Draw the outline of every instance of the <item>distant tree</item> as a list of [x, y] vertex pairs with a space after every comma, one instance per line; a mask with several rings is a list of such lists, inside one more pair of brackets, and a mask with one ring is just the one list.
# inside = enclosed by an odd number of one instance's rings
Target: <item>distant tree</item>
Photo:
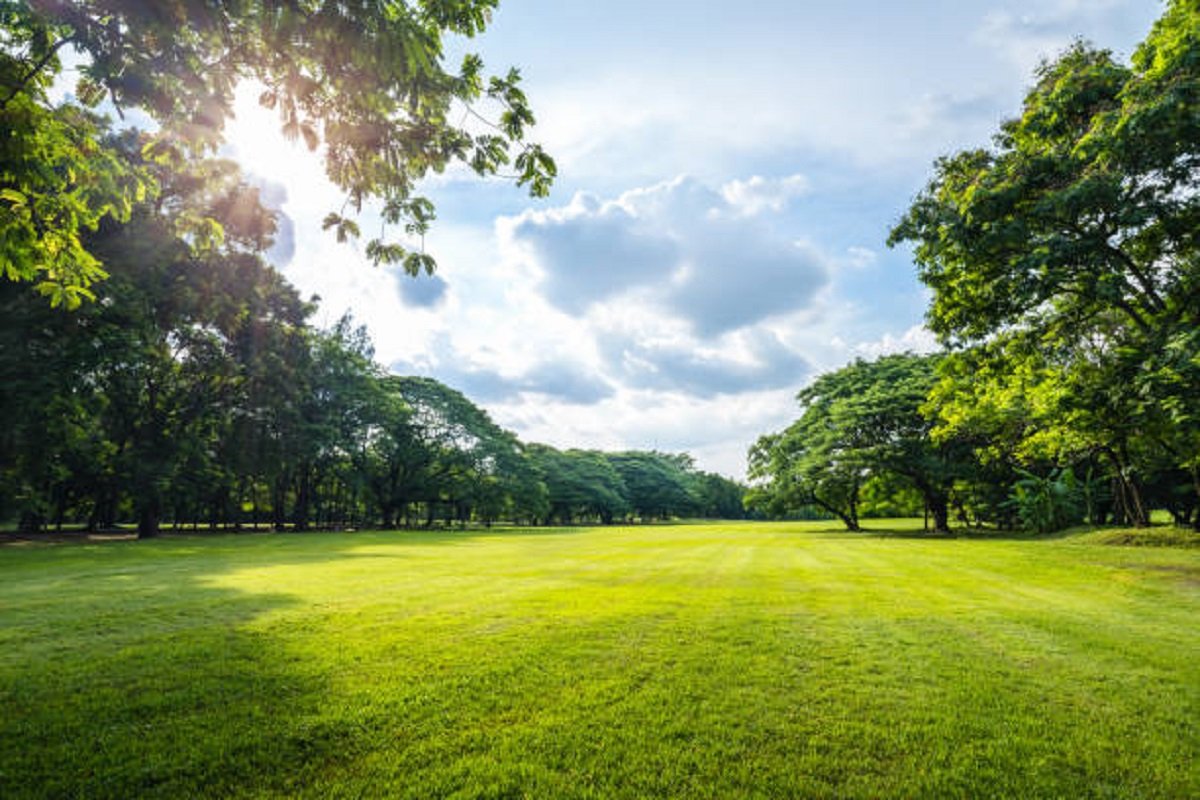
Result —
[[906, 517], [919, 516], [923, 510], [923, 502], [920, 493], [902, 476], [889, 472], [873, 473], [863, 484], [860, 491], [860, 513], [863, 518], [880, 517]]
[[692, 494], [695, 499], [697, 515], [711, 519], [744, 519], [747, 513], [744, 503], [746, 488], [740, 483], [715, 473], [700, 471], [692, 475]]
[[632, 512], [643, 519], [666, 519], [673, 516], [684, 516], [696, 509], [696, 499], [691, 490], [691, 482], [687, 469], [679, 458], [654, 452], [638, 451], [605, 454], [607, 458], [620, 477], [625, 489], [624, 495]]
[[603, 453], [589, 450], [574, 450], [560, 451], [545, 445], [534, 444], [527, 447], [527, 451], [543, 477], [547, 490], [550, 517], [568, 524], [580, 518], [595, 518], [608, 525], [631, 509], [626, 496], [626, 488], [619, 474]]
[[386, 409], [377, 433], [372, 435], [366, 464], [371, 491], [382, 512], [385, 525], [396, 524], [401, 513], [414, 503], [424, 503], [427, 523], [433, 522], [437, 508], [450, 511], [452, 517], [464, 520], [476, 508], [487, 521], [495, 519], [526, 468], [518, 441], [512, 434], [498, 427], [489, 416], [461, 393], [430, 378], [391, 376], [382, 378]]

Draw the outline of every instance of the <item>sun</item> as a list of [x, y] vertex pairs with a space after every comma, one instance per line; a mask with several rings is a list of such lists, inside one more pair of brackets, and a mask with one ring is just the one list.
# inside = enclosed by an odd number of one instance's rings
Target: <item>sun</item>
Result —
[[234, 114], [227, 122], [224, 133], [225, 147], [222, 155], [238, 162], [244, 172], [256, 178], [284, 185], [293, 201], [306, 204], [323, 200], [326, 205], [337, 194], [324, 175], [319, 148], [316, 152], [309, 150], [302, 141], [289, 141], [281, 131], [281, 122], [276, 112], [262, 107], [258, 101], [264, 87], [255, 81], [243, 81], [235, 91]]

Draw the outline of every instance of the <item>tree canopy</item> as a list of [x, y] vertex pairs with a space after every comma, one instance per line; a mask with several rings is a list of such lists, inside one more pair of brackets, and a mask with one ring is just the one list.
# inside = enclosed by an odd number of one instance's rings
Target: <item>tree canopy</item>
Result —
[[928, 324], [953, 351], [937, 394], [942, 437], [963, 431], [1009, 438], [1010, 450], [1058, 464], [1104, 459], [1115, 477], [1122, 515], [1139, 525], [1148, 522], [1145, 488], [1171, 471], [1187, 473], [1200, 493], [1200, 358], [1196, 331], [1200, 325], [1200, 38], [1200, 11], [1192, 1], [1174, 0], [1125, 66], [1108, 52], [1080, 42], [1040, 67], [1020, 115], [1002, 125], [992, 148], [966, 151], [938, 160], [932, 180], [891, 233], [890, 244], [912, 242], [921, 279], [933, 290]]
[[803, 410], [800, 418], [780, 434], [765, 436], [751, 450], [751, 477], [760, 480], [759, 499], [778, 513], [813, 505], [841, 519], [849, 530], [858, 530], [862, 487], [871, 479], [891, 475], [905, 480], [921, 495], [938, 531], [948, 531], [950, 491], [960, 466], [955, 445], [933, 441], [929, 435], [931, 424], [921, 411], [935, 379], [936, 358], [904, 354], [884, 357], [872, 362], [857, 361], [839, 370], [822, 375], [797, 395]]
[[[333, 3], [268, 0], [216, 3], [193, 0], [134, 3], [113, 0], [0, 0], [0, 125], [9, 133], [0, 145], [0, 268], [7, 279], [31, 281], [54, 303], [74, 307], [94, 294], [89, 287], [106, 276], [105, 268], [79, 237], [104, 219], [127, 220], [133, 206], [157, 187], [152, 175], [126, 162], [104, 142], [104, 123], [92, 110], [106, 100], [117, 109], [136, 107], [148, 113], [161, 127], [143, 149], [148, 160], [179, 162], [214, 151], [231, 111], [235, 87], [245, 79], [261, 84], [260, 104], [278, 111], [283, 134], [321, 152], [329, 179], [345, 193], [343, 206], [360, 212], [368, 201], [377, 200], [383, 220], [413, 238], [422, 236], [436, 215], [431, 202], [415, 193], [419, 179], [459, 161], [483, 176], [506, 171], [535, 195], [546, 195], [555, 173], [554, 161], [525, 136], [534, 119], [515, 69], [489, 78], [478, 55], [468, 55], [454, 68], [446, 63], [446, 36], [472, 37], [484, 30], [499, 0], [361, 0]], [[369, 240], [365, 251], [376, 262], [401, 263], [410, 274], [435, 268], [431, 256], [383, 235]], [[74, 101], [52, 104], [48, 91], [62, 71], [62, 57], [68, 48], [84, 56]], [[338, 210], [325, 218], [340, 239], [359, 237], [359, 224]], [[210, 216], [201, 221], [179, 218], [178, 223], [200, 223], [219, 238], [224, 221]], [[494, 104], [495, 120], [475, 108], [481, 100]]]

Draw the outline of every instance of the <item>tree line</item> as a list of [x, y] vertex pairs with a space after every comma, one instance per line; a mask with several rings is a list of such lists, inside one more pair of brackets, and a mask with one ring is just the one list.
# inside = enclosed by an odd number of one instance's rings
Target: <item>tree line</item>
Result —
[[[307, 528], [422, 525], [510, 520], [533, 524], [662, 519], [683, 515], [741, 517], [741, 487], [726, 478], [696, 470], [689, 456], [648, 452], [606, 453], [523, 444], [459, 392], [430, 378], [390, 375], [375, 363], [367, 332], [346, 317], [327, 331], [308, 322], [316, 309], [260, 257], [274, 233], [275, 218], [230, 162], [204, 160], [168, 165], [145, 158], [143, 134], [112, 135], [106, 146], [152, 176], [157, 190], [132, 208], [128, 220], [104, 219], [80, 241], [102, 260], [109, 275], [95, 300], [66, 313], [17, 282], [0, 281], [0, 420], [0, 517], [29, 530], [78, 524], [94, 530], [135, 522], [141, 536], [153, 536], [162, 526]], [[179, 234], [178, 217], [218, 220], [221, 234], [201, 242]]]
[[933, 296], [926, 320], [946, 349], [928, 358], [908, 355], [858, 362], [824, 376], [799, 394], [802, 416], [784, 431], [763, 437], [751, 450], [752, 502], [777, 514], [815, 507], [857, 529], [863, 492], [893, 484], [917, 493], [939, 530], [948, 530], [952, 516], [967, 524], [1052, 530], [1083, 520], [1147, 526], [1152, 508], [1169, 510], [1177, 524], [1200, 527], [1200, 7], [1188, 0], [1172, 1], [1126, 66], [1108, 52], [1080, 42], [1039, 68], [1019, 115], [1001, 125], [992, 147], [965, 151], [936, 161], [933, 177], [890, 234], [889, 244], [912, 243], [921, 279]]

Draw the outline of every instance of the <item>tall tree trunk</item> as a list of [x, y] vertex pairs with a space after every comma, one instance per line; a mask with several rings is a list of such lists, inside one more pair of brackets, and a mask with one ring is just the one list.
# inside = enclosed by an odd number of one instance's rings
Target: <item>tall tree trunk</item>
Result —
[[295, 504], [293, 510], [293, 529], [297, 531], [309, 530], [310, 524], [309, 520], [311, 507], [312, 485], [311, 471], [308, 464], [300, 465], [297, 473], [296, 490], [297, 490]]
[[273, 482], [271, 504], [272, 526], [276, 531], [286, 530], [286, 507], [287, 491], [290, 480], [286, 470], [282, 470]]
[[35, 533], [40, 532], [42, 526], [43, 520], [41, 515], [33, 511], [25, 510], [21, 512], [18, 529], [22, 533]]
[[1193, 520], [1193, 529], [1200, 532], [1200, 466], [1193, 466], [1190, 470], [1194, 488], [1197, 496], [1197, 506], [1192, 510]]

